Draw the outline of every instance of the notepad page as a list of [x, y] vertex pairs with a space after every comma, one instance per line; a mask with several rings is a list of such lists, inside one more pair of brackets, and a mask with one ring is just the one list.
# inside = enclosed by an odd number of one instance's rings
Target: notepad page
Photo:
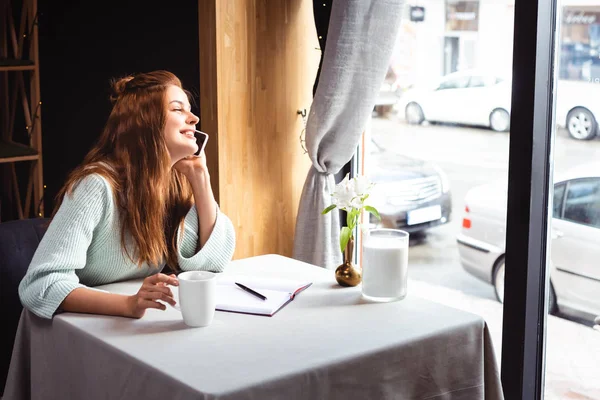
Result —
[[300, 288], [310, 284], [310, 281], [300, 281], [277, 278], [271, 278], [235, 275], [224, 274], [217, 277], [217, 281], [218, 285], [226, 285], [235, 286], [235, 282], [238, 282], [253, 289], [260, 291], [259, 289], [264, 289], [282, 291], [288, 293], [293, 293]]
[[259, 292], [268, 298], [266, 300], [262, 300], [234, 285], [233, 286], [221, 284], [217, 285], [217, 302], [216, 309], [223, 311], [231, 311], [258, 314], [271, 315], [290, 299], [290, 293], [280, 291], [265, 289], [261, 289]]

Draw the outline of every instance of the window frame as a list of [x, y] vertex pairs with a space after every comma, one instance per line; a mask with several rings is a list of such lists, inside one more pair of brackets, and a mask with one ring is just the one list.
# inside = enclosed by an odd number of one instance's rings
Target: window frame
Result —
[[558, 70], [555, 56], [559, 15], [557, 0], [531, 0], [527, 1], [515, 1], [510, 135], [506, 243], [505, 295], [503, 313], [501, 377], [505, 399], [539, 400], [544, 399], [546, 326], [548, 310], [549, 280], [549, 259], [550, 225], [552, 216], [553, 150], [556, 125], [554, 88], [556, 87]]

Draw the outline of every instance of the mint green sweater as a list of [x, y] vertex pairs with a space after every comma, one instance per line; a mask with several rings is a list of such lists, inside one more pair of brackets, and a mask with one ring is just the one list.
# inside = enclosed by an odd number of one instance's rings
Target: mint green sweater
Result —
[[[80, 181], [75, 187], [72, 194], [65, 197], [58, 211], [52, 220], [36, 251], [26, 274], [19, 286], [19, 295], [23, 306], [42, 318], [51, 318], [67, 295], [73, 290], [80, 287], [101, 285], [117, 281], [146, 277], [159, 272], [165, 263], [154, 267], [133, 263], [122, 250], [120, 229], [119, 214], [110, 184], [100, 174], [91, 174]], [[232, 258], [235, 246], [235, 235], [233, 226], [229, 218], [219, 211], [213, 231], [204, 246], [196, 253], [198, 242], [198, 216], [194, 205], [185, 217], [183, 235], [178, 244], [179, 267], [183, 270], [205, 270], [221, 272]], [[126, 241], [130, 247], [134, 243], [130, 236]]]

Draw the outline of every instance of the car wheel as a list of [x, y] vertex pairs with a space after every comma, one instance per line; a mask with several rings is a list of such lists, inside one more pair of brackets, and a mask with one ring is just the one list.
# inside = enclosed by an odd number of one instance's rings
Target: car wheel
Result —
[[496, 109], [491, 112], [489, 119], [490, 121], [490, 127], [493, 131], [500, 132], [505, 132], [509, 130], [510, 124], [510, 114], [506, 110], [502, 109]]
[[410, 103], [406, 106], [405, 113], [406, 119], [409, 124], [417, 125], [421, 124], [424, 120], [424, 115], [422, 109], [419, 104], [412, 102], [414, 103]]
[[592, 113], [584, 107], [577, 107], [569, 112], [567, 118], [567, 129], [570, 136], [575, 139], [580, 140], [589, 140], [596, 136], [597, 127], [597, 123]]
[[[505, 280], [505, 261], [504, 256], [498, 261], [493, 274], [493, 284], [495, 291], [496, 296], [499, 302], [503, 303], [504, 298]], [[549, 295], [548, 314], [555, 314], [558, 310], [556, 296], [552, 283], [550, 283], [549, 291]]]
[[492, 282], [494, 287], [496, 296], [499, 302], [503, 304], [504, 296], [504, 288], [505, 266], [505, 261], [503, 256], [497, 263], [496, 268], [494, 269]]

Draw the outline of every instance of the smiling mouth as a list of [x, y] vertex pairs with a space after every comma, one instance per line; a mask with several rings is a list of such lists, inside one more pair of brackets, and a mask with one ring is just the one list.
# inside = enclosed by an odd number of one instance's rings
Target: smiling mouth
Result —
[[185, 130], [187, 131], [181, 131], [181, 135], [182, 134], [188, 138], [193, 139], [195, 140], [195, 136], [194, 131], [190, 130]]

